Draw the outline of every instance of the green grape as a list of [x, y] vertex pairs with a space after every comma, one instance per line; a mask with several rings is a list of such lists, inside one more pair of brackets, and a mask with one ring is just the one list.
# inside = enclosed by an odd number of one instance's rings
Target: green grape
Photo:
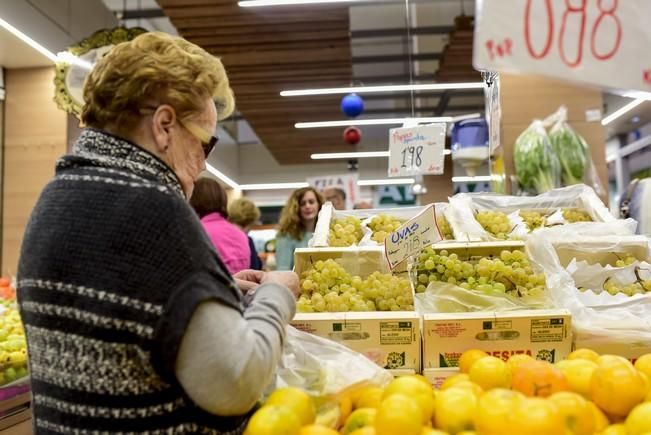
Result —
[[534, 211], [528, 211], [522, 210], [518, 213], [527, 226], [527, 227], [530, 232], [538, 228], [546, 226], [546, 220], [544, 216], [540, 212]]
[[328, 244], [333, 247], [345, 247], [355, 245], [359, 243], [363, 236], [363, 231], [361, 225], [361, 220], [352, 216], [348, 216], [346, 217], [332, 219], [330, 224]]
[[436, 216], [436, 220], [440, 233], [444, 240], [453, 240], [454, 238], [453, 233], [448, 221], [443, 215], [437, 214]]
[[589, 214], [586, 211], [578, 209], [562, 209], [562, 213], [565, 220], [570, 223], [581, 222], [592, 222], [593, 220]]
[[485, 230], [498, 239], [507, 239], [507, 235], [511, 230], [511, 225], [508, 217], [505, 213], [497, 211], [479, 211], [475, 217], [477, 221]]
[[379, 243], [384, 243], [384, 239], [392, 232], [396, 230], [401, 226], [404, 221], [388, 215], [384, 214], [379, 214], [374, 216], [368, 224], [368, 226], [373, 232], [371, 239]]

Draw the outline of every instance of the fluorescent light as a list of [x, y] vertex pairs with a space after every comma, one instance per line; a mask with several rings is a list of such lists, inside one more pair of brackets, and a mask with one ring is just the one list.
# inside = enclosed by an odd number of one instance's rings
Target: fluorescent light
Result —
[[286, 183], [273, 183], [251, 184], [245, 184], [239, 185], [239, 189], [244, 191], [259, 190], [289, 189], [295, 189], [307, 187], [310, 185], [306, 182], [288, 182]]
[[30, 37], [13, 26], [7, 22], [0, 18], [0, 27], [2, 27], [42, 54], [46, 57], [51, 61], [56, 63], [58, 57], [52, 52], [34, 40]]
[[369, 86], [357, 87], [327, 88], [294, 90], [289, 90], [281, 91], [280, 95], [285, 97], [336, 94], [361, 93], [401, 92], [433, 90], [442, 90], [483, 89], [486, 85], [482, 82], [465, 82], [463, 83], [438, 83], [422, 84], [390, 85]]
[[452, 182], [460, 183], [465, 182], [487, 182], [492, 180], [492, 176], [459, 176], [455, 177], [452, 177]]
[[647, 100], [641, 99], [637, 99], [630, 102], [624, 106], [606, 117], [602, 119], [601, 123], [604, 127], [609, 124], [623, 115], [636, 107]]
[[206, 162], [206, 170], [215, 176], [226, 184], [230, 187], [234, 189], [241, 189], [241, 186], [240, 186], [233, 180], [227, 176], [210, 164]]
[[332, 153], [319, 153], [311, 154], [311, 159], [315, 160], [326, 159], [336, 159], [359, 158], [389, 157], [389, 151], [375, 151], [371, 152], [354, 152]]
[[631, 98], [640, 99], [651, 101], [651, 92], [637, 91], [627, 91], [620, 94], [620, 95]]
[[392, 185], [407, 185], [415, 183], [415, 178], [395, 178], [393, 179], [380, 179], [360, 180], [356, 183], [360, 186], [371, 186]]
[[324, 3], [346, 3], [355, 2], [361, 0], [243, 0], [238, 2], [239, 7], [259, 7], [272, 6], [295, 5], [315, 4]]
[[80, 67], [89, 71], [93, 69], [93, 64], [71, 53], [66, 51], [58, 52], [56, 56], [58, 61], [64, 62], [66, 63]]
[[357, 119], [334, 121], [304, 122], [295, 123], [295, 128], [309, 128], [332, 127], [359, 126], [370, 125], [385, 125], [398, 124], [402, 125], [406, 122], [425, 123], [448, 122], [452, 122], [455, 118], [447, 116], [445, 117], [406, 118], [389, 118], [367, 119]]

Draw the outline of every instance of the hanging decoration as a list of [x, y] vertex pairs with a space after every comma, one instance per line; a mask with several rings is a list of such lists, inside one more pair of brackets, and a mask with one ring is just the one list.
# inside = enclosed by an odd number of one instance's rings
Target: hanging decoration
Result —
[[148, 30], [138, 27], [132, 28], [118, 27], [117, 28], [100, 30], [75, 45], [71, 46], [65, 51], [56, 55], [60, 59], [56, 64], [56, 73], [54, 81], [55, 87], [55, 93], [54, 100], [59, 108], [79, 118], [83, 104], [83, 85], [94, 64], [111, 49], [114, 45], [128, 41]]
[[358, 116], [363, 113], [364, 109], [364, 101], [358, 94], [352, 93], [343, 97], [341, 101], [341, 110], [347, 117], [354, 118]]
[[359, 143], [361, 139], [362, 135], [360, 129], [357, 128], [352, 126], [350, 126], [345, 129], [343, 133], [343, 137], [345, 142], [351, 145], [355, 145]]

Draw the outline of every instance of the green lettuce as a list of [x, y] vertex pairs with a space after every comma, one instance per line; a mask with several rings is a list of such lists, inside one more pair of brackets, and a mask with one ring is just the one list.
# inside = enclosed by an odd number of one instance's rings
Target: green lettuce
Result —
[[552, 129], [549, 136], [552, 147], [559, 159], [561, 165], [563, 185], [571, 185], [583, 183], [589, 157], [589, 148], [585, 140], [568, 125], [564, 122], [558, 122]]
[[554, 152], [548, 136], [543, 126], [541, 121], [536, 120], [519, 136], [515, 143], [514, 150], [514, 160], [515, 172], [521, 187], [531, 194], [539, 194], [553, 189], [559, 187], [561, 176], [561, 167], [558, 158]]

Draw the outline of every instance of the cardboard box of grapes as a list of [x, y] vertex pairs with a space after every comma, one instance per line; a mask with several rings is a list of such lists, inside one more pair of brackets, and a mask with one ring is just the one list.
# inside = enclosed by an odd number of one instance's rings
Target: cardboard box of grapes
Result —
[[[311, 246], [318, 247], [382, 246], [387, 235], [394, 231], [403, 223], [419, 214], [426, 207], [411, 207], [380, 209], [354, 210], [333, 210], [331, 203], [325, 203], [320, 212]], [[451, 228], [444, 213], [448, 207], [448, 203], [435, 203], [438, 227], [444, 240], [453, 240], [454, 238]]]
[[508, 312], [444, 313], [434, 314], [425, 314], [423, 321], [423, 361], [424, 369], [458, 367], [458, 359], [466, 349], [479, 349], [506, 361], [512, 355], [522, 353], [527, 354], [537, 359], [555, 362], [565, 358], [572, 350], [571, 316], [569, 311], [561, 309], [551, 310], [527, 310]]
[[379, 365], [389, 369], [412, 369], [420, 372], [421, 362], [421, 317], [413, 308], [413, 288], [405, 270], [396, 270], [395, 275], [390, 273], [381, 247], [348, 248], [311, 248], [297, 249], [295, 255], [295, 271], [301, 278], [300, 282], [302, 293], [297, 302], [297, 313], [291, 324], [301, 330], [334, 340], [368, 357]]
[[460, 193], [450, 199], [450, 205], [446, 215], [456, 239], [468, 241], [519, 240], [526, 239], [531, 232], [540, 228], [580, 222], [612, 222], [617, 221], [596, 194], [592, 188], [584, 185], [577, 185], [554, 190], [532, 197], [512, 196], [480, 193], [476, 194]]

